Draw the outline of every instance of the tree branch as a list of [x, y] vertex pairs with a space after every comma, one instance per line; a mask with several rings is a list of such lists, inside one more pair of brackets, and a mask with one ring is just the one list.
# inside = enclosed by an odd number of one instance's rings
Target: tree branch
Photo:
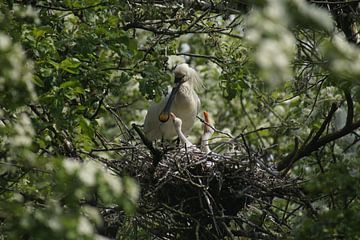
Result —
[[[348, 110], [346, 124], [343, 128], [335, 132], [326, 135], [322, 137], [321, 136], [330, 122], [334, 114], [337, 109], [337, 104], [332, 104], [331, 108], [320, 128], [315, 135], [309, 142], [307, 140], [297, 151], [296, 149], [279, 163], [277, 167], [277, 171], [284, 171], [283, 174], [286, 174], [288, 170], [292, 167], [294, 163], [306, 156], [310, 155], [312, 152], [316, 151], [320, 148], [331, 142], [336, 140], [352, 132], [356, 129], [360, 127], [360, 120], [356, 122], [353, 122], [354, 113], [353, 110], [354, 109], [351, 95], [348, 90], [344, 90], [345, 96], [347, 103]], [[311, 136], [307, 137], [311, 139]]]
[[94, 8], [100, 6], [106, 6], [110, 4], [106, 2], [101, 2], [96, 4], [83, 7], [77, 8], [70, 8], [62, 6], [55, 6], [45, 5], [39, 4], [34, 6], [37, 8], [41, 8], [50, 10], [63, 11], [79, 11], [86, 10], [92, 8]]
[[331, 108], [327, 116], [321, 126], [319, 130], [318, 130], [313, 138], [308, 145], [308, 146], [316, 143], [325, 130], [327, 126], [330, 122], [334, 114], [338, 107], [336, 103], [333, 103], [331, 106]]
[[344, 92], [347, 104], [347, 113], [346, 126], [350, 126], [353, 122], [354, 114], [354, 109], [353, 102], [350, 91], [347, 88]]
[[144, 134], [136, 124], [132, 124], [132, 126], [136, 132], [137, 132], [144, 144], [150, 151], [153, 157], [153, 165], [151, 170], [150, 168], [150, 172], [153, 173], [161, 160], [163, 156], [163, 152], [153, 146], [153, 144], [149, 139], [148, 140]]
[[235, 14], [239, 14], [247, 10], [249, 5], [251, 5], [248, 0], [224, 1], [220, 1], [220, 3], [216, 4], [212, 1], [185, 0], [150, 0], [146, 1], [140, 0], [136, 0], [132, 3], [140, 4], [144, 4], [144, 3], [148, 4], [165, 5], [169, 5], [175, 7], [173, 8], [180, 7], [184, 7], [191, 8], [198, 11], [204, 11], [210, 9], [214, 13], [222, 13]]
[[298, 150], [297, 148], [298, 144], [299, 143], [295, 142], [295, 147], [294, 151], [282, 160], [278, 165], [277, 170], [280, 171], [286, 169], [285, 173], [286, 172], [288, 171], [295, 162], [305, 156], [309, 155], [309, 154], [318, 149], [313, 149], [320, 137], [323, 133], [326, 128], [326, 127], [330, 122], [333, 116], [333, 115], [337, 109], [337, 104], [333, 103], [330, 110], [320, 128], [312, 139], [310, 138], [314, 131], [312, 131], [307, 139], [311, 139], [310, 141], [309, 140], [305, 141], [303, 145]]

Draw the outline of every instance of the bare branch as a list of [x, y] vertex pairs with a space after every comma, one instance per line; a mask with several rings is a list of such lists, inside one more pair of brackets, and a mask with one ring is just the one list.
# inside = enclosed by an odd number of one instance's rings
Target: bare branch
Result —
[[346, 89], [344, 92], [347, 104], [347, 113], [346, 126], [350, 126], [353, 122], [354, 114], [354, 107], [353, 102], [350, 91]]
[[132, 126], [136, 132], [137, 132], [144, 144], [150, 151], [153, 157], [153, 169], [151, 169], [151, 172], [154, 172], [157, 166], [161, 160], [163, 156], [163, 154], [159, 149], [155, 148], [150, 140], [148, 140], [140, 129], [136, 124], [132, 124]]
[[[316, 151], [327, 144], [340, 138], [352, 132], [356, 129], [360, 127], [360, 121], [353, 122], [354, 112], [354, 108], [352, 98], [350, 93], [348, 90], [344, 90], [344, 92], [347, 103], [348, 110], [347, 114], [346, 125], [341, 129], [335, 132], [326, 135], [322, 137], [321, 136], [324, 132], [326, 128], [329, 124], [334, 114], [338, 107], [336, 103], [332, 104], [331, 108], [320, 128], [316, 133], [314, 137], [307, 143], [307, 141], [302, 145], [300, 149], [295, 152], [295, 154], [291, 154], [284, 158], [278, 165], [277, 169], [280, 171], [284, 170], [283, 175], [293, 166], [293, 164], [297, 161], [304, 157], [309, 155], [313, 152]], [[312, 137], [309, 135], [308, 140]]]
[[320, 128], [316, 133], [312, 140], [310, 141], [309, 145], [311, 145], [317, 142], [320, 137], [323, 133], [330, 122], [334, 114], [338, 107], [337, 104], [333, 103], [331, 106], [331, 108], [327, 116], [322, 124]]
[[294, 150], [292, 154], [282, 160], [278, 165], [278, 170], [281, 171], [285, 169], [290, 169], [290, 168], [295, 162], [303, 157], [308, 155], [322, 146], [317, 144], [321, 135], [322, 135], [326, 128], [330, 122], [334, 114], [338, 107], [337, 104], [333, 103], [330, 110], [322, 124], [320, 128], [316, 133], [314, 137], [311, 139], [309, 143], [304, 143], [299, 150]]

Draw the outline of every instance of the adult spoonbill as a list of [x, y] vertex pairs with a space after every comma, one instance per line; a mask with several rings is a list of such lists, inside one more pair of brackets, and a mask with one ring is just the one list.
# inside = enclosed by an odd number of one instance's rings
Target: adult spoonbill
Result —
[[200, 108], [200, 100], [195, 91], [203, 84], [196, 71], [185, 63], [184, 63], [177, 66], [174, 71], [175, 77], [175, 84], [170, 94], [158, 103], [153, 103], [150, 107], [145, 118], [144, 125], [144, 132], [146, 137], [151, 141], [158, 139], [172, 139], [177, 134], [173, 124], [169, 120], [171, 111], [179, 118], [182, 119], [183, 123], [181, 129], [183, 134], [188, 134], [192, 127], [195, 121]]

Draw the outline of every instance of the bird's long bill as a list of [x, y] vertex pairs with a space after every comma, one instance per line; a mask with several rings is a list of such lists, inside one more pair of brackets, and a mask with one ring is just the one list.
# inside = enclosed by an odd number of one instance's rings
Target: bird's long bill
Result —
[[173, 102], [176, 95], [179, 89], [181, 84], [182, 84], [181, 82], [177, 82], [175, 86], [173, 88], [167, 101], [165, 106], [163, 110], [160, 114], [159, 116], [159, 120], [162, 122], [165, 122], [169, 120], [171, 107], [172, 103]]

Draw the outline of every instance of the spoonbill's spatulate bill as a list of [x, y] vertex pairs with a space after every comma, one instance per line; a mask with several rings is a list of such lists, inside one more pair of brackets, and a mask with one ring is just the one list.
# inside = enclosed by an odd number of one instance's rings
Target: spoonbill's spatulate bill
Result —
[[187, 135], [194, 124], [198, 113], [200, 109], [200, 100], [195, 91], [202, 85], [201, 80], [196, 71], [185, 63], [184, 63], [177, 66], [174, 71], [175, 77], [175, 84], [170, 94], [168, 95], [158, 103], [153, 103], [150, 107], [145, 118], [144, 125], [144, 131], [147, 138], [152, 141], [158, 139], [164, 138], [165, 139], [171, 139], [175, 137], [177, 133], [172, 122], [168, 121], [170, 117], [170, 112], [173, 112], [176, 116], [182, 120], [182, 125], [181, 130], [183, 134]]

